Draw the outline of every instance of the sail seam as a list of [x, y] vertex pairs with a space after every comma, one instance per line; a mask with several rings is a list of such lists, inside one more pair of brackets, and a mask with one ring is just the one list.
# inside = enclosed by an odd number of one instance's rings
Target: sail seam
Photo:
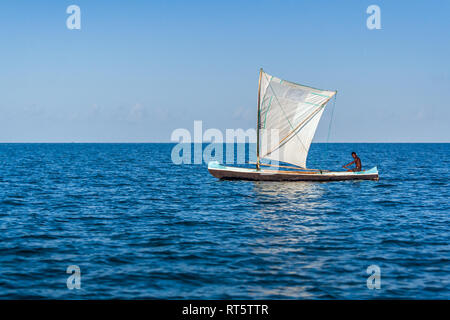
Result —
[[[295, 136], [299, 139], [300, 139], [297, 134], [300, 130], [314, 118], [319, 112], [321, 108], [325, 108], [322, 106], [317, 109], [310, 115], [308, 117], [303, 123], [299, 124], [299, 126], [288, 134], [276, 147], [269, 152], [264, 155], [263, 157], [264, 157], [272, 153], [283, 146], [285, 144], [291, 139], [293, 138], [293, 133], [295, 133]], [[308, 151], [301, 141], [302, 140], [299, 140], [306, 151]]]
[[272, 91], [273, 95], [278, 103], [278, 104], [283, 112], [286, 119], [291, 127], [291, 129], [295, 129], [294, 128], [287, 116], [287, 115], [284, 109], [278, 99], [277, 95], [275, 94], [275, 90], [273, 88], [270, 83], [270, 80], [268, 84], [268, 85]]
[[313, 92], [309, 92], [312, 94], [324, 97], [329, 98], [330, 98], [334, 95], [330, 96], [329, 96], [317, 93]]
[[270, 109], [273, 97], [273, 95], [270, 99], [269, 103], [268, 108], [265, 114], [264, 127], [265, 129], [266, 127], [266, 125], [267, 115]]

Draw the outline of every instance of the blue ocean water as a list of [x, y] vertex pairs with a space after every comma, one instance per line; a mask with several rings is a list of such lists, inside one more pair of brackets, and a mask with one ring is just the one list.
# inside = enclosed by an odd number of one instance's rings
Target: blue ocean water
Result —
[[[171, 160], [172, 144], [0, 144], [0, 298], [121, 299], [149, 298], [190, 299], [324, 299], [432, 298], [450, 299], [450, 271], [449, 188], [450, 144], [312, 144], [308, 166], [336, 170], [351, 160], [350, 151], [357, 151], [366, 169], [378, 164], [381, 180], [318, 183], [304, 182], [270, 182], [220, 181], [209, 175], [206, 165], [174, 165]], [[81, 271], [81, 289], [67, 289], [68, 265], [78, 265]], [[380, 267], [380, 289], [367, 289], [367, 270], [371, 264]]]

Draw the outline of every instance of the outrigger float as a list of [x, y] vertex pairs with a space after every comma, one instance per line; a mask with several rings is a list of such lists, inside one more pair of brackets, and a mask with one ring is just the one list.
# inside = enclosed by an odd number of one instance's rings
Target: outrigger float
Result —
[[[340, 171], [332, 171], [316, 169], [307, 169], [306, 162], [309, 148], [321, 117], [327, 103], [336, 95], [337, 91], [331, 91], [318, 89], [283, 80], [270, 75], [260, 69], [258, 95], [257, 128], [257, 157], [256, 168], [248, 168], [224, 166], [215, 161], [208, 162], [208, 171], [215, 177], [221, 179], [264, 181], [331, 181], [354, 180], [379, 180], [377, 166], [369, 170], [356, 172]], [[267, 159], [290, 164], [293, 166], [274, 165], [279, 168], [287, 168], [291, 170], [281, 170], [261, 169], [261, 166], [275, 166], [261, 163], [261, 159]]]

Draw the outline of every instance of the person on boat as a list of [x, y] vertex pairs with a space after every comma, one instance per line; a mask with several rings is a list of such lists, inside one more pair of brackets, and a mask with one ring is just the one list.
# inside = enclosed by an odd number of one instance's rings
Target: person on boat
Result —
[[[349, 171], [358, 172], [362, 170], [362, 166], [360, 158], [359, 158], [355, 152], [352, 152], [352, 156], [354, 160], [346, 165], [345, 165], [342, 167], [349, 170], [346, 171]], [[346, 168], [351, 165], [354, 164], [355, 164], [355, 168], [350, 169]]]

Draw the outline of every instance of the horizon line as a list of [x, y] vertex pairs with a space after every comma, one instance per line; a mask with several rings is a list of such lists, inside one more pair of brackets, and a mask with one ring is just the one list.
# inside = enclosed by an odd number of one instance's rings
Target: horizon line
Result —
[[[77, 141], [70, 141], [50, 142], [46, 141], [32, 142], [26, 141], [8, 142], [0, 141], [0, 144], [177, 144], [181, 142], [162, 142], [158, 141], [136, 142], [131, 141], [121, 142], [118, 141], [114, 142], [105, 142], [87, 141], [83, 142]], [[361, 141], [357, 142], [344, 142], [312, 142], [312, 144], [378, 144], [376, 143], [385, 144], [446, 144], [450, 143], [450, 141], [425, 141], [405, 142], [401, 141], [395, 142], [377, 141], [373, 142], [365, 142]], [[207, 142], [201, 142], [204, 144], [209, 144], [213, 142], [209, 141]], [[190, 144], [197, 144], [196, 142], [190, 142]], [[236, 144], [239, 144], [243, 142], [233, 142]], [[227, 142], [223, 142], [220, 144], [228, 144]], [[249, 144], [246, 141], [245, 144]]]

